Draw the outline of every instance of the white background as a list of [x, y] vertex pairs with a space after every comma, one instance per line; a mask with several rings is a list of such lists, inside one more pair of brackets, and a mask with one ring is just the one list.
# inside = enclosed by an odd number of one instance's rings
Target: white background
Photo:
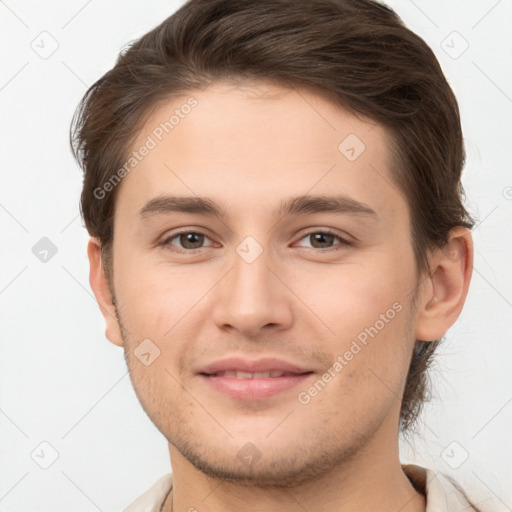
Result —
[[[4, 512], [72, 510], [77, 511], [119, 511], [170, 469], [166, 442], [144, 413], [131, 387], [121, 350], [105, 340], [103, 320], [88, 284], [87, 235], [77, 211], [82, 177], [68, 147], [68, 130], [73, 111], [88, 86], [113, 66], [119, 50], [129, 41], [139, 37], [174, 12], [182, 2], [157, 0], [48, 2], [4, 0], [0, 2], [0, 29], [2, 66], [0, 71], [1, 133], [0, 220], [1, 224], [0, 309], [1, 354], [0, 359], [0, 510]], [[512, 194], [512, 119], [511, 0], [414, 0], [395, 0], [388, 2], [435, 51], [460, 103], [468, 158], [463, 180], [469, 209], [480, 221], [474, 232], [476, 247], [475, 269], [466, 308], [441, 348], [433, 374], [434, 399], [422, 417], [423, 435], [401, 446], [404, 461], [412, 461], [451, 474], [462, 483], [484, 511], [512, 510], [512, 387], [510, 373], [511, 356], [512, 278], [510, 270]], [[45, 264], [31, 250], [42, 237], [48, 237], [59, 251]], [[30, 46], [51, 49], [52, 44], [59, 48], [44, 60]], [[37, 465], [51, 462], [52, 449], [40, 442], [49, 442], [59, 457], [47, 470]]]

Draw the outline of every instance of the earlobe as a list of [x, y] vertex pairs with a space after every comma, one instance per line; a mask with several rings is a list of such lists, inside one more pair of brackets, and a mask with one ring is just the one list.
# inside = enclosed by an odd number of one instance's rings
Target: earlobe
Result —
[[119, 346], [123, 345], [120, 329], [115, 308], [110, 290], [108, 281], [102, 264], [101, 251], [101, 245], [98, 239], [91, 237], [88, 243], [87, 251], [90, 265], [89, 282], [97, 301], [106, 323], [106, 337], [114, 344]]
[[466, 228], [460, 226], [451, 230], [446, 244], [430, 256], [430, 264], [431, 272], [423, 286], [421, 296], [418, 302], [419, 306], [416, 328], [416, 340], [431, 341], [441, 338], [454, 323], [458, 317], [466, 299], [473, 267], [473, 246], [471, 232]]

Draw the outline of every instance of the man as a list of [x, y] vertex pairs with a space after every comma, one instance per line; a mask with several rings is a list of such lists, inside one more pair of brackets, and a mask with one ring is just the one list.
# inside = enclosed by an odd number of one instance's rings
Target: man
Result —
[[473, 264], [472, 221], [462, 205], [460, 179], [464, 155], [458, 105], [431, 50], [389, 8], [370, 0], [192, 0], [129, 48], [110, 71], [88, 90], [76, 115], [73, 134], [75, 153], [85, 172], [81, 206], [89, 234], [90, 283], [106, 320], [106, 338], [123, 347], [133, 386], [147, 414], [168, 441], [173, 474], [164, 476], [126, 511], [400, 511], [404, 512], [476, 510], [456, 483], [430, 469], [399, 463], [398, 433], [412, 429], [426, 395], [426, 369], [442, 336], [458, 317], [467, 294]]

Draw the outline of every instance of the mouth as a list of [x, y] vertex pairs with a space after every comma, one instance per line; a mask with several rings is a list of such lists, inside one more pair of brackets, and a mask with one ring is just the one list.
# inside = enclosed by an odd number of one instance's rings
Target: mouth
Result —
[[223, 377], [241, 379], [263, 379], [284, 377], [302, 375], [296, 373], [280, 371], [253, 372], [237, 371], [231, 371], [223, 371], [210, 374], [203, 373], [203, 375], [210, 377]]
[[214, 363], [199, 372], [199, 376], [211, 389], [238, 400], [247, 400], [252, 401], [263, 400], [292, 389], [311, 376], [314, 372], [281, 360], [267, 358], [254, 361], [230, 358]]

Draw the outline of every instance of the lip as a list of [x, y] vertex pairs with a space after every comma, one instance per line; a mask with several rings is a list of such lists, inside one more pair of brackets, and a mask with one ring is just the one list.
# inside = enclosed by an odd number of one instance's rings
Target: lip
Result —
[[[277, 358], [263, 358], [255, 360], [250, 360], [238, 358], [228, 358], [208, 365], [199, 372], [199, 377], [208, 385], [214, 389], [235, 399], [253, 401], [262, 400], [291, 389], [297, 386], [312, 375], [313, 371]], [[275, 377], [249, 378], [238, 378], [231, 376], [213, 375], [220, 372], [253, 372], [285, 372], [286, 375]]]

